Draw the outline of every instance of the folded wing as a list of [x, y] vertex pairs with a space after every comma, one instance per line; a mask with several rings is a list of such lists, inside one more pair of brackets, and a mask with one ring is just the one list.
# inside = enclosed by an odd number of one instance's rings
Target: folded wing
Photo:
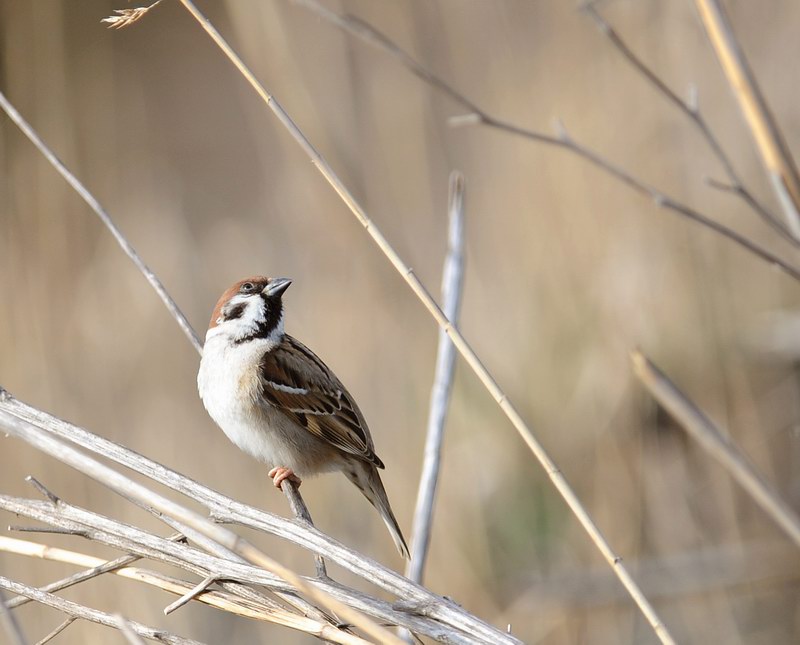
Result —
[[285, 335], [280, 345], [265, 355], [260, 366], [260, 377], [262, 394], [266, 403], [276, 408], [312, 433], [346, 453], [356, 456], [381, 468], [385, 467], [375, 453], [373, 443], [366, 423], [359, 409], [341, 382], [313, 352], [291, 336]]

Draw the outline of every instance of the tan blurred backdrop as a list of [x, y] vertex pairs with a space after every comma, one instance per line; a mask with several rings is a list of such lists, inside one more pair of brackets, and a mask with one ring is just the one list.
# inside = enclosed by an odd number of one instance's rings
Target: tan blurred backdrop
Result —
[[[431, 289], [437, 292], [445, 243], [448, 173], [459, 168], [467, 178], [467, 264], [462, 329], [533, 427], [681, 643], [791, 643], [800, 633], [798, 554], [768, 518], [653, 405], [629, 373], [628, 350], [641, 346], [729, 431], [792, 504], [800, 503], [797, 355], [756, 352], [751, 340], [765, 340], [764, 316], [798, 305], [798, 284], [711, 233], [673, 216], [572, 155], [488, 129], [447, 127], [447, 118], [464, 111], [384, 56], [285, 0], [233, 0], [199, 4], [343, 178], [392, 243]], [[99, 22], [125, 1], [0, 0], [0, 87], [105, 206], [201, 333], [221, 289], [253, 272], [291, 277], [287, 327], [332, 366], [361, 404], [386, 467], [385, 482], [401, 524], [409, 534], [419, 472], [437, 332], [434, 323], [292, 140], [178, 3], [166, 2], [128, 30], [108, 31]], [[84, 204], [3, 115], [0, 119], [0, 384], [21, 399], [119, 442], [241, 500], [286, 515], [285, 500], [268, 483], [264, 469], [232, 446], [206, 415], [194, 388], [198, 357], [148, 286]], [[789, 260], [800, 260], [735, 199], [706, 187], [704, 177], [725, 178], [692, 126], [636, 75], [572, 2], [553, 0], [346, 1], [329, 3], [373, 23], [492, 114], [546, 132], [559, 117], [572, 135], [666, 191], [770, 246]], [[459, 365], [449, 423], [427, 584], [531, 643], [647, 643], [655, 639], [498, 408], [470, 372]], [[604, 12], [634, 48], [681, 95], [696, 83], [705, 114], [752, 190], [777, 211], [751, 141], [689, 1], [619, 0], [603, 3]], [[727, 3], [737, 32], [791, 147], [800, 152], [799, 5], [789, 0]], [[306, 637], [190, 604], [165, 619], [160, 610], [173, 599], [123, 580], [104, 578], [63, 593], [65, 597], [213, 643], [307, 643]], [[0, 491], [18, 496], [35, 494], [22, 478], [32, 473], [69, 501], [165, 532], [164, 528], [82, 476], [11, 439], [0, 439]], [[377, 516], [342, 476], [326, 476], [302, 487], [319, 528], [391, 566], [402, 566]], [[74, 569], [0, 554], [0, 572], [28, 583], [44, 584]], [[56, 612], [29, 605], [17, 611], [32, 643], [61, 621]], [[120, 634], [78, 622], [58, 638], [64, 643], [122, 642]], [[251, 535], [269, 553], [306, 572], [313, 571], [309, 554]], [[72, 539], [47, 536], [42, 540], [112, 557], [113, 552]], [[333, 576], [360, 585], [334, 566]], [[4, 514], [2, 526], [23, 521]]]

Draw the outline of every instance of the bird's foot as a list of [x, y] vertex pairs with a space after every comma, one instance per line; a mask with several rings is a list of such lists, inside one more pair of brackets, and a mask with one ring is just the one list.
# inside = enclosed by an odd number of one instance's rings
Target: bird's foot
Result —
[[301, 480], [291, 469], [283, 467], [275, 467], [269, 471], [268, 475], [272, 479], [275, 486], [280, 489], [283, 481], [289, 479], [298, 489], [301, 484]]

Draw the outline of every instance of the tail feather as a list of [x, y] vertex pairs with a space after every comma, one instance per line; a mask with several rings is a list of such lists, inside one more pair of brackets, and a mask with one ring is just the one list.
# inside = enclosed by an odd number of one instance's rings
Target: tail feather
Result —
[[384, 487], [377, 469], [371, 464], [360, 462], [344, 470], [345, 475], [357, 487], [378, 512], [386, 525], [397, 548], [403, 558], [410, 561], [410, 552], [401, 530], [392, 510]]

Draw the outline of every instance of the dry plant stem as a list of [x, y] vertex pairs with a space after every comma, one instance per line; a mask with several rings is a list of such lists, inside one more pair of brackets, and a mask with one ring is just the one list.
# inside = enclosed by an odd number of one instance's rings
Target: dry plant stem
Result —
[[637, 71], [665, 98], [692, 121], [721, 165], [730, 182], [728, 191], [739, 197], [750, 207], [771, 227], [786, 240], [796, 246], [800, 246], [800, 240], [793, 235], [780, 220], [758, 201], [746, 187], [734, 168], [732, 163], [706, 121], [696, 102], [683, 99], [678, 95], [632, 51], [616, 31], [597, 10], [597, 0], [594, 0], [583, 5], [582, 10], [591, 17], [601, 32], [630, 64]]
[[4, 412], [0, 412], [0, 422], [10, 434], [22, 439], [39, 450], [69, 465], [126, 498], [133, 498], [185, 523], [201, 533], [232, 550], [250, 562], [272, 572], [344, 619], [378, 640], [398, 645], [403, 642], [393, 634], [358, 611], [347, 606], [320, 589], [312, 586], [294, 572], [266, 555], [228, 529], [209, 521], [198, 514], [152, 491], [66, 444], [54, 438], [36, 426]]
[[800, 517], [760, 475], [744, 456], [737, 446], [719, 430], [711, 420], [682, 392], [672, 382], [661, 370], [639, 351], [634, 351], [631, 356], [634, 372], [656, 399], [714, 459], [718, 461], [731, 476], [776, 523], [781, 527], [797, 546], [800, 546]]
[[[38, 500], [30, 500], [0, 495], [0, 509], [39, 521], [71, 529], [80, 528], [83, 537], [107, 546], [135, 553], [154, 561], [159, 561], [205, 577], [210, 573], [251, 584], [262, 585], [273, 590], [288, 590], [287, 585], [275, 576], [249, 564], [226, 560], [211, 556], [186, 545], [178, 544], [136, 528], [62, 502], [57, 507]], [[386, 603], [348, 589], [330, 580], [322, 581], [315, 579], [311, 583], [320, 586], [331, 594], [389, 624], [397, 624], [434, 639], [456, 644], [473, 645], [477, 643], [520, 643], [514, 639], [474, 638], [412, 614], [394, 610]], [[29, 547], [23, 554], [52, 558], [66, 559], [69, 552], [48, 548], [42, 552]], [[9, 552], [20, 552], [23, 541], [0, 537], [0, 549]], [[255, 598], [243, 596], [262, 606], [274, 607], [274, 602], [264, 601], [258, 593]], [[241, 596], [238, 589], [231, 583], [224, 583], [224, 587]], [[427, 607], [419, 602], [420, 614], [427, 613]], [[178, 594], [188, 591], [190, 586], [185, 584]], [[205, 594], [201, 601], [208, 602]], [[337, 640], [330, 635], [327, 640]]]
[[[300, 520], [305, 522], [311, 526], [314, 526], [312, 519], [305, 503], [299, 492], [298, 488], [290, 479], [285, 479], [281, 484], [281, 489], [288, 501], [293, 514]], [[328, 577], [324, 558], [319, 554], [315, 554], [315, 565], [317, 577], [324, 578]]]
[[[313, 580], [314, 584], [343, 600], [386, 621], [405, 626], [436, 639], [454, 642], [478, 642], [520, 644], [519, 640], [488, 625], [449, 600], [436, 595], [377, 562], [358, 553], [309, 526], [274, 515], [229, 498], [122, 446], [29, 406], [0, 389], [0, 409], [36, 425], [53, 436], [62, 438], [126, 467], [194, 500], [206, 507], [217, 521], [237, 524], [278, 536], [306, 549], [323, 554], [355, 574], [402, 599], [406, 606], [414, 609], [413, 613], [390, 610], [386, 604], [329, 581]], [[188, 547], [176, 552], [176, 545], [155, 535], [144, 549], [140, 541], [148, 534], [135, 530], [136, 540], [103, 542], [122, 550], [187, 568], [186, 558], [196, 553], [191, 570], [203, 577], [215, 571], [239, 580], [264, 585], [279, 591], [291, 591], [290, 587], [269, 573], [229, 560], [219, 567], [209, 563], [220, 560]], [[36, 501], [21, 505], [0, 494], [0, 507], [68, 529], [85, 537], [99, 539], [85, 527], [96, 524], [87, 511], [74, 517], [81, 523], [65, 523], [64, 514], [78, 512], [62, 502], [56, 512], [51, 504]], [[195, 540], [188, 528], [175, 525], [191, 539]], [[440, 628], [431, 624], [427, 618], [441, 622]], [[134, 531], [130, 527], [125, 535]]]
[[36, 645], [44, 645], [49, 642], [57, 636], [74, 622], [78, 619], [76, 617], [70, 616], [63, 621], [59, 625], [43, 638], [36, 643]]
[[[0, 576], [0, 589], [4, 589], [13, 593], [27, 596], [39, 603], [56, 609], [70, 616], [83, 619], [117, 629], [119, 625], [114, 615], [86, 607], [79, 604], [42, 591], [33, 587]], [[203, 645], [201, 642], [176, 635], [166, 631], [157, 629], [132, 621], [127, 621], [130, 627], [138, 636], [170, 645]]]
[[[180, 545], [113, 520], [62, 502], [58, 507], [36, 500], [29, 500], [0, 495], [0, 509], [40, 521], [70, 528], [81, 527], [86, 538], [104, 545], [137, 553], [151, 560], [165, 563], [204, 577], [210, 573], [249, 584], [262, 585], [274, 590], [287, 589], [287, 585], [271, 574], [249, 564], [241, 564], [213, 557], [185, 545]], [[493, 639], [473, 637], [422, 617], [393, 610], [389, 604], [348, 589], [330, 580], [321, 581], [315, 578], [312, 582], [331, 594], [363, 611], [371, 613], [383, 623], [400, 625], [433, 639], [458, 645], [474, 645], [478, 643], [520, 643], [514, 639]], [[252, 618], [267, 620], [312, 633], [331, 641], [340, 642], [349, 636], [328, 623], [315, 631], [310, 630], [311, 623], [297, 625], [298, 617], [286, 618], [285, 611], [278, 615], [274, 609], [282, 609], [259, 594], [243, 596], [233, 583], [223, 583], [223, 587], [250, 601], [248, 614], [242, 614], [242, 603], [238, 602], [236, 611], [230, 606], [218, 606], [215, 602], [216, 592], [206, 592], [199, 600], [225, 610]], [[79, 564], [89, 564], [67, 551], [46, 547], [40, 548], [33, 543], [0, 537], [0, 550]], [[162, 575], [160, 582], [154, 584], [168, 591], [182, 594], [191, 589], [190, 584], [172, 580], [173, 587], [167, 586]], [[124, 569], [115, 575], [130, 577], [129, 569]], [[252, 603], [256, 604], [261, 615], [252, 615]], [[152, 583], [147, 579], [141, 578], [141, 582]], [[270, 618], [264, 614], [270, 609]]]
[[[56, 592], [86, 581], [108, 572], [113, 572], [130, 564], [140, 559], [140, 556], [134, 555], [126, 555], [104, 563], [96, 565], [92, 568], [85, 571], [79, 572], [56, 582], [40, 587], [41, 590], [47, 592]], [[10, 610], [33, 601], [25, 596], [20, 596], [10, 600], [7, 604]], [[3, 540], [10, 539], [0, 537], [0, 550], [2, 550]]]
[[310, 157], [313, 163], [364, 227], [448, 336], [512, 423], [531, 451], [539, 461], [555, 486], [605, 559], [616, 572], [619, 578], [658, 636], [665, 644], [674, 642], [667, 629], [648, 600], [644, 596], [622, 561], [614, 552], [565, 478], [468, 343], [443, 313], [421, 282], [395, 251], [329, 165], [295, 124], [275, 99], [271, 96], [209, 21], [201, 14], [190, 0], [180, 1], [231, 61], [287, 129], [296, 141]]
[[[206, 591], [196, 597], [199, 601], [221, 610], [237, 615], [253, 619], [271, 622], [310, 634], [328, 641], [348, 645], [364, 645], [365, 641], [358, 637], [340, 630], [329, 624], [303, 617], [287, 611], [273, 602], [265, 602], [259, 599], [254, 601], [243, 600], [231, 594], [218, 591]], [[100, 559], [80, 553], [51, 547], [27, 541], [0, 537], [0, 551], [83, 566], [100, 565]], [[182, 594], [182, 599], [197, 589], [185, 581], [143, 569], [131, 567], [114, 570], [115, 575], [145, 583], [171, 593]]]
[[643, 195], [651, 198], [656, 205], [671, 211], [709, 228], [774, 266], [778, 267], [796, 280], [800, 280], [800, 269], [788, 263], [770, 251], [726, 226], [717, 222], [672, 198], [611, 163], [603, 157], [566, 136], [564, 132], [554, 136], [527, 129], [494, 117], [480, 108], [473, 102], [427, 69], [388, 38], [366, 23], [352, 16], [335, 14], [315, 0], [295, 0], [349, 33], [382, 50], [395, 58], [413, 74], [445, 93], [469, 113], [450, 120], [452, 126], [482, 125], [544, 144], [563, 148], [586, 160]]
[[202, 345], [199, 338], [182, 312], [156, 275], [144, 262], [98, 201], [57, 157], [43, 141], [35, 131], [0, 91], [0, 106], [25, 135], [97, 215], [116, 240], [120, 247], [150, 284], [181, 329], [198, 352], [202, 354]]
[[0, 617], [6, 633], [9, 639], [9, 642], [18, 645], [26, 645], [26, 640], [23, 634], [21, 626], [13, 613], [6, 600], [5, 594], [0, 588]]
[[118, 628], [125, 638], [129, 645], [144, 645], [144, 641], [142, 639], [132, 628], [129, 621], [123, 616], [117, 613], [118, 614], [114, 614], [114, 619], [116, 620]]
[[[416, 582], [422, 582], [431, 536], [434, 504], [439, 476], [445, 423], [449, 404], [455, 367], [455, 349], [447, 335], [440, 329], [439, 334], [435, 373], [428, 419], [425, 450], [412, 530], [412, 557], [406, 568], [406, 575]], [[454, 172], [450, 175], [449, 196], [449, 222], [448, 245], [442, 276], [442, 312], [453, 324], [457, 324], [463, 288], [464, 260], [464, 181], [462, 173]]]
[[774, 118], [733, 32], [729, 19], [719, 0], [696, 0], [697, 8], [706, 31], [747, 122], [770, 180], [782, 207], [790, 229], [795, 237], [800, 237], [800, 177], [790, 151]]

